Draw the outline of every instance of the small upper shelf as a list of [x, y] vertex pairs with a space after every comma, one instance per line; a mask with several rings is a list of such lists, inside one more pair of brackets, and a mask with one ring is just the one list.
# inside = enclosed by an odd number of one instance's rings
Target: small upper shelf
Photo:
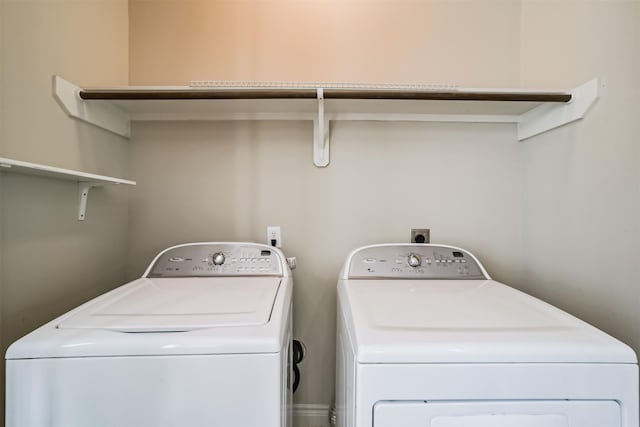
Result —
[[86, 206], [89, 190], [94, 187], [106, 185], [116, 185], [121, 184], [135, 186], [137, 182], [118, 178], [93, 174], [50, 166], [0, 157], [0, 172], [8, 172], [39, 176], [70, 181], [74, 181], [78, 183], [79, 199], [79, 207], [78, 220], [84, 220], [86, 215]]
[[69, 115], [91, 123], [125, 137], [130, 136], [130, 120], [314, 120], [314, 164], [325, 167], [329, 161], [329, 120], [479, 122], [517, 124], [518, 138], [522, 140], [582, 118], [598, 96], [598, 81], [595, 79], [571, 91], [546, 91], [515, 89], [481, 89], [426, 85], [361, 84], [242, 82], [212, 82], [187, 86], [104, 88], [80, 88], [59, 77], [54, 76], [54, 94]]
[[136, 185], [136, 182], [128, 180], [106, 176], [87, 173], [78, 171], [22, 161], [0, 157], [0, 172], [10, 172], [47, 177], [56, 179], [69, 180], [79, 182], [90, 182], [103, 185], [112, 184]]

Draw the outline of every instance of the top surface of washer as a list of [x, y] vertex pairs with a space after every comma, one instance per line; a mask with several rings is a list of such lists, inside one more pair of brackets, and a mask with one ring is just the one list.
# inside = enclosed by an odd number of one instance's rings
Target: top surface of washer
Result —
[[206, 242], [175, 246], [160, 253], [151, 263], [143, 277], [114, 289], [62, 315], [17, 341], [7, 350], [6, 359], [24, 359], [43, 358], [197, 354], [278, 353], [284, 344], [292, 298], [292, 281], [284, 256], [280, 250], [263, 245], [248, 243], [210, 243]]
[[258, 277], [248, 278], [226, 277], [224, 278], [191, 278], [139, 279], [122, 287], [116, 292], [98, 303], [90, 305], [60, 322], [57, 328], [64, 329], [89, 329], [96, 328], [127, 332], [180, 332], [206, 328], [263, 325], [268, 322], [281, 279], [277, 277]]
[[[376, 271], [366, 271], [367, 259], [385, 257], [395, 261], [397, 253], [412, 252], [408, 245], [383, 245], [378, 257], [375, 246], [354, 251], [347, 262], [338, 289], [340, 303], [349, 333], [353, 340], [358, 361], [362, 363], [592, 363], [636, 363], [636, 356], [628, 346], [574, 317], [529, 295], [490, 279], [469, 279], [454, 266], [437, 267], [432, 264], [421, 273], [411, 272], [408, 262], [394, 266], [385, 266]], [[469, 263], [478, 261], [472, 255], [458, 248], [432, 245], [420, 245], [423, 253], [462, 252]], [[477, 267], [470, 271], [474, 276], [487, 274], [478, 262]], [[446, 279], [430, 279], [436, 274]]]

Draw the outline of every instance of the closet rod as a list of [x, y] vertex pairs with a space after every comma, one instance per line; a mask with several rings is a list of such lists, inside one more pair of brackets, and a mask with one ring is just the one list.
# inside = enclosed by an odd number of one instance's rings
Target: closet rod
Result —
[[508, 101], [531, 102], [560, 102], [562, 103], [571, 101], [571, 94], [557, 93], [503, 92], [476, 92], [456, 91], [438, 92], [434, 91], [422, 92], [396, 92], [374, 91], [350, 90], [330, 90], [324, 89], [325, 98], [346, 99], [374, 99], [391, 100], [395, 99], [402, 100], [446, 100], [457, 101]]
[[317, 94], [315, 89], [292, 90], [178, 90], [136, 90], [128, 89], [120, 91], [116, 90], [102, 91], [81, 90], [79, 93], [80, 98], [86, 100], [204, 100], [229, 99], [315, 99]]
[[[481, 101], [528, 102], [546, 102], [567, 103], [572, 99], [572, 95], [564, 93], [508, 92], [434, 91], [395, 91], [373, 90], [324, 89], [324, 99], [352, 99], [399, 100]], [[84, 100], [204, 100], [227, 99], [314, 99], [318, 96], [316, 89], [247, 90], [151, 90], [147, 89], [143, 90], [129, 89], [125, 90], [79, 90], [79, 97]]]

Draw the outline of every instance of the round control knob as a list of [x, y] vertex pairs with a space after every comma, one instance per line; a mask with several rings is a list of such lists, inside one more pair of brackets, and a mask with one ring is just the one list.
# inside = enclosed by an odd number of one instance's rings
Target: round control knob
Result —
[[421, 264], [421, 259], [419, 255], [414, 253], [412, 253], [408, 256], [408, 260], [407, 261], [409, 266], [414, 268], [420, 266]]
[[214, 265], [222, 265], [225, 261], [225, 257], [223, 253], [217, 252], [219, 253], [214, 253], [212, 256], [212, 261]]

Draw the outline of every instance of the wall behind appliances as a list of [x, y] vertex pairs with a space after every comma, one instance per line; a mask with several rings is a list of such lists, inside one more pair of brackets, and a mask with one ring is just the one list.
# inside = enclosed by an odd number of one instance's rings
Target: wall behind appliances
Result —
[[[0, 100], [3, 106], [0, 116], [1, 156], [31, 162], [126, 178], [128, 174], [128, 143], [111, 133], [69, 119], [51, 96], [51, 76], [56, 73], [79, 84], [127, 84], [128, 54], [128, 12], [126, 0], [71, 0], [61, 1], [39, 0], [2, 0]], [[125, 278], [124, 268], [127, 248], [127, 188], [104, 188], [92, 190], [86, 220], [77, 222], [77, 185], [71, 182], [2, 172], [0, 200], [0, 313], [2, 329], [2, 355], [11, 342], [59, 314], [123, 282]]]
[[470, 86], [483, 85], [488, 87], [517, 85], [519, 68], [518, 56], [520, 3], [512, 0], [455, 1], [439, 0], [333, 0], [308, 1], [286, 0], [188, 0], [130, 0], [130, 84], [187, 84], [192, 80], [234, 80], [458, 83]]
[[[133, 126], [131, 172], [138, 185], [131, 198], [130, 279], [140, 275], [153, 256], [168, 245], [194, 240], [235, 240], [264, 241], [267, 224], [282, 226], [285, 253], [299, 257], [295, 272], [294, 335], [306, 343], [308, 354], [302, 365], [303, 381], [295, 403], [330, 404], [333, 400], [335, 345], [335, 286], [340, 266], [351, 249], [364, 244], [408, 240], [410, 226], [430, 226], [434, 241], [461, 245], [477, 253], [496, 277], [518, 283], [522, 196], [521, 159], [514, 127], [488, 124], [396, 123], [339, 122], [332, 125], [331, 165], [323, 170], [312, 166], [312, 128], [310, 122], [139, 122]], [[130, 6], [130, 84], [187, 84], [193, 79], [328, 81], [446, 82], [469, 86], [518, 86], [520, 3], [511, 1], [354, 1], [131, 1]]]
[[640, 252], [640, 125], [640, 1], [553, 1], [523, 1], [522, 42], [521, 56], [523, 85], [534, 87], [554, 85], [567, 86], [599, 76], [601, 80], [601, 97], [582, 123], [542, 135], [521, 145], [526, 163], [524, 170], [525, 201], [524, 234], [526, 270], [522, 283], [526, 290], [564, 308], [603, 329], [640, 350], [640, 293], [638, 285], [640, 266], [637, 259]]
[[[4, 96], [4, 61], [2, 52], [4, 51], [4, 33], [2, 29], [4, 28], [4, 1], [0, 0], [0, 154], [4, 151]], [[3, 344], [4, 340], [2, 307], [4, 299], [3, 290], [3, 276], [2, 271], [4, 271], [3, 244], [0, 244], [0, 348], [4, 348]], [[0, 422], [4, 422], [4, 383], [4, 373], [5, 369], [4, 364], [0, 370], [0, 399], [3, 403], [0, 406]], [[3, 180], [4, 174], [0, 173], [0, 202], [3, 198]], [[0, 226], [0, 242], [3, 242], [3, 228]], [[2, 206], [0, 203], [0, 224], [2, 221]]]

